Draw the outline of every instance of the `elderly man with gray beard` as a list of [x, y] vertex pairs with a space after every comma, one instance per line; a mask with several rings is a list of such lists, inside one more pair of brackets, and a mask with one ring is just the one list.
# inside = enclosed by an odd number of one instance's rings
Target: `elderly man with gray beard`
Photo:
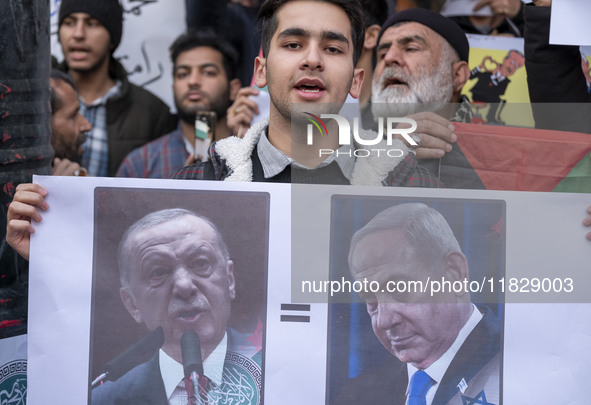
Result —
[[457, 144], [452, 122], [472, 122], [472, 113], [469, 100], [460, 94], [471, 73], [468, 64], [469, 45], [466, 36], [457, 24], [442, 15], [424, 9], [416, 8], [397, 13], [390, 17], [382, 27], [378, 37], [377, 62], [372, 84], [372, 111], [377, 122], [379, 117], [408, 116], [418, 122], [414, 137], [419, 145], [415, 150], [419, 163], [434, 173], [448, 188], [484, 188], [483, 184]]

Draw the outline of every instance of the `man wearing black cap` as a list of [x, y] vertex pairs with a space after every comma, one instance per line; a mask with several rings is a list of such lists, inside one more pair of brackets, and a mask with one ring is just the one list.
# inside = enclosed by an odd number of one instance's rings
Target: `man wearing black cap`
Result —
[[112, 55], [121, 41], [123, 20], [123, 10], [118, 0], [62, 0], [59, 12], [59, 38], [64, 56], [60, 69], [70, 74], [77, 86], [81, 99], [81, 111], [94, 127], [87, 139], [82, 163], [92, 176], [113, 176], [124, 157], [133, 149], [174, 129], [175, 123], [166, 104], [149, 92], [128, 82], [126, 70]]
[[434, 173], [448, 188], [484, 188], [479, 178], [455, 142], [457, 138], [450, 122], [471, 122], [472, 116], [469, 100], [460, 93], [470, 74], [468, 63], [469, 46], [466, 36], [456, 23], [441, 15], [425, 9], [415, 8], [394, 14], [383, 25], [378, 37], [377, 62], [372, 85], [372, 110], [375, 116], [404, 116], [409, 115], [417, 121], [418, 128], [416, 132], [420, 146], [416, 150], [420, 163]]

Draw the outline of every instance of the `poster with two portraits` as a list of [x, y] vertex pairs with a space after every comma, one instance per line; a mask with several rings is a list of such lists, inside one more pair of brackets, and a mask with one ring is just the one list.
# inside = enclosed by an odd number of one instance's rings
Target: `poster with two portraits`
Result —
[[[585, 403], [585, 374], [591, 371], [591, 299], [590, 248], [581, 221], [591, 200], [583, 194], [450, 190], [124, 179], [36, 177], [33, 181], [47, 188], [49, 207], [32, 238], [30, 281], [28, 353], [28, 403], [104, 403], [136, 390], [126, 403], [137, 403], [142, 396], [160, 399], [162, 352], [175, 353], [168, 344], [177, 329], [194, 327], [206, 346], [211, 323], [221, 326], [223, 371], [207, 395], [211, 404], [320, 404], [375, 403], [376, 395], [385, 403], [404, 403], [409, 372], [405, 361], [418, 362], [413, 353], [429, 352], [433, 341], [447, 333], [445, 312], [430, 313], [424, 309], [451, 304], [435, 302], [446, 279], [453, 298], [459, 296], [483, 316], [449, 357], [457, 381], [440, 380], [436, 393], [447, 391], [454, 404]], [[452, 284], [457, 270], [427, 279], [418, 276], [433, 255], [429, 239], [413, 244], [386, 228], [369, 233], [352, 246], [353, 235], [370, 223], [382, 223], [377, 215], [411, 206], [426, 209], [448, 225], [458, 243], [469, 281]], [[496, 368], [480, 388], [477, 364], [496, 356]], [[162, 325], [165, 343], [141, 346]], [[484, 320], [496, 326], [496, 333], [479, 333]], [[107, 370], [112, 374], [92, 388], [90, 383]], [[379, 290], [373, 283], [376, 268], [387, 276], [379, 278]], [[420, 279], [425, 289], [410, 293]], [[176, 219], [158, 219], [178, 212]], [[157, 380], [140, 382], [148, 374]], [[126, 357], [126, 349], [140, 348]], [[144, 373], [151, 364], [157, 368]]]

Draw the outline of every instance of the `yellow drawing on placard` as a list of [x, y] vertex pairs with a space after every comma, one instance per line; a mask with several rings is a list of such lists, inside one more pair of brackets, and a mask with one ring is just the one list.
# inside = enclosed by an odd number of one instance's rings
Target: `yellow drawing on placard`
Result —
[[515, 49], [507, 50], [500, 50], [480, 48], [471, 48], [469, 62], [471, 73], [470, 78], [464, 87], [463, 92], [473, 103], [473, 109], [478, 120], [492, 124], [533, 127], [534, 123], [529, 100], [523, 52]]

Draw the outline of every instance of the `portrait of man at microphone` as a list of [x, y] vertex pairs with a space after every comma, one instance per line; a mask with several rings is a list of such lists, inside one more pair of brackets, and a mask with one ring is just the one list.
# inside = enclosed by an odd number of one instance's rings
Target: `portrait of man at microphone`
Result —
[[[92, 382], [91, 405], [120, 404], [214, 404], [231, 403], [260, 404], [260, 389], [236, 363], [250, 362], [260, 370], [261, 348], [249, 341], [230, 326], [232, 303], [236, 298], [235, 265], [218, 227], [206, 217], [184, 208], [169, 208], [148, 213], [128, 227], [119, 242], [117, 259], [121, 286], [119, 292], [122, 304], [134, 321], [147, 327], [149, 334], [105, 366], [105, 372]], [[155, 352], [148, 361], [129, 367], [130, 359], [145, 352]]]

